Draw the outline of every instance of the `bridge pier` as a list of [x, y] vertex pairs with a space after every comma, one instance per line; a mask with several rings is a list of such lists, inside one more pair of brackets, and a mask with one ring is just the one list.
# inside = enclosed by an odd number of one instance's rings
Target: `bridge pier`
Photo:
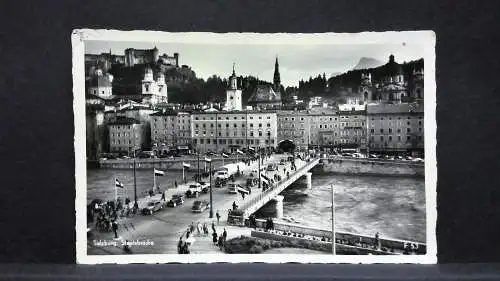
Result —
[[312, 187], [312, 173], [310, 172], [306, 172], [308, 173], [305, 173], [307, 184], [307, 189], [311, 189]]
[[276, 218], [279, 219], [283, 217], [283, 204], [284, 196], [280, 195], [278, 195], [274, 198], [275, 204]]

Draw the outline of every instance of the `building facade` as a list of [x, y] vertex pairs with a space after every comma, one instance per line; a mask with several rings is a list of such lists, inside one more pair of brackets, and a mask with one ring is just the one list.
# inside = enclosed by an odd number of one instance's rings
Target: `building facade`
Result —
[[370, 152], [387, 152], [395, 154], [408, 153], [419, 154], [423, 154], [424, 148], [424, 109], [422, 104], [416, 103], [405, 103], [403, 104], [371, 104], [367, 105], [367, 123], [368, 125], [367, 138], [368, 147]]
[[145, 70], [144, 77], [141, 83], [142, 89], [141, 93], [144, 97], [145, 101], [150, 104], [155, 105], [161, 103], [168, 103], [168, 99], [167, 86], [164, 75], [163, 73], [159, 73], [157, 78], [155, 81], [152, 69], [148, 67]]
[[191, 118], [189, 113], [185, 112], [180, 112], [169, 110], [152, 113], [150, 116], [152, 149], [160, 154], [164, 154], [171, 150], [190, 150], [192, 146], [191, 135]]
[[109, 132], [110, 148], [110, 152], [119, 153], [125, 153], [129, 154], [135, 150], [133, 149], [140, 149], [145, 150], [146, 145], [146, 141], [144, 137], [144, 125], [137, 120], [130, 118], [123, 117], [115, 120], [115, 121], [108, 124]]
[[113, 94], [112, 87], [113, 76], [109, 73], [103, 74], [103, 71], [100, 69], [96, 69], [92, 76], [86, 81], [87, 94], [94, 95], [104, 99], [111, 99]]
[[288, 140], [292, 141], [296, 145], [295, 149], [302, 150], [307, 149], [308, 143], [308, 138], [310, 134], [310, 117], [307, 112], [301, 111], [277, 111], [278, 125], [277, 123], [278, 131], [278, 144], [282, 141]]
[[196, 150], [203, 152], [211, 151], [216, 152], [226, 151], [227, 152], [234, 152], [238, 149], [243, 150], [249, 147], [271, 149], [277, 147], [277, 117], [276, 112], [266, 111], [213, 111], [209, 112], [196, 112], [191, 114], [191, 131], [192, 143]]

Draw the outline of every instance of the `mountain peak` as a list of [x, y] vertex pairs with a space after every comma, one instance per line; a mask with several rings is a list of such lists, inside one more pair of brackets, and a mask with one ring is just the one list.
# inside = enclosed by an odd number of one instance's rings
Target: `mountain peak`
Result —
[[367, 57], [361, 57], [357, 64], [356, 65], [353, 69], [354, 70], [366, 69], [373, 68], [380, 66], [384, 64], [384, 62], [378, 60], [373, 58]]

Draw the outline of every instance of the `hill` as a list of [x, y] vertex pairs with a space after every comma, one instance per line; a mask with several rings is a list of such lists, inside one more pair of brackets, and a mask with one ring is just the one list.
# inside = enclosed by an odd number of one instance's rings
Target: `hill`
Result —
[[380, 66], [384, 64], [384, 62], [378, 60], [373, 58], [366, 57], [362, 57], [353, 69], [354, 70], [366, 69], [373, 68]]

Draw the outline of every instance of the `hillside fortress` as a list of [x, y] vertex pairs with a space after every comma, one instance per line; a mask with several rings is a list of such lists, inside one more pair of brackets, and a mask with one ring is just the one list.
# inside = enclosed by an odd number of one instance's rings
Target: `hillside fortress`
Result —
[[124, 50], [124, 55], [120, 55], [112, 54], [111, 49], [108, 53], [94, 54], [85, 54], [85, 62], [88, 73], [92, 73], [95, 70], [90, 68], [102, 69], [106, 74], [113, 64], [123, 64], [127, 67], [131, 67], [137, 64], [148, 64], [157, 63], [163, 65], [175, 67], [179, 67], [179, 53], [174, 53], [172, 57], [164, 53], [165, 54], [160, 55], [158, 50], [155, 46], [153, 49], [140, 49], [128, 48]]

